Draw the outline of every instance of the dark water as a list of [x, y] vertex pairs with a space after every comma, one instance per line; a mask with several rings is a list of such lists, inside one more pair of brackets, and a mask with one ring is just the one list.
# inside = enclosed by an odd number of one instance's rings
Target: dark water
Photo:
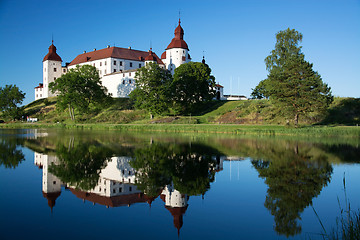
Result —
[[[59, 130], [0, 130], [0, 239], [25, 239], [29, 238], [44, 239], [142, 239], [301, 239], [320, 239], [323, 232], [320, 221], [328, 232], [336, 225], [336, 220], [347, 200], [353, 210], [360, 209], [360, 158], [359, 139], [314, 139], [250, 138], [216, 135], [191, 135], [187, 136], [142, 134], [127, 134], [112, 131], [79, 131], [75, 132]], [[343, 183], [345, 178], [346, 191]]]

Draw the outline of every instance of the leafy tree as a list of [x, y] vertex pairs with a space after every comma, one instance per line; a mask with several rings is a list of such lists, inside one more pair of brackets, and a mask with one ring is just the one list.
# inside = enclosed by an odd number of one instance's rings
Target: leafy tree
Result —
[[19, 144], [17, 139], [13, 138], [0, 138], [0, 166], [3, 166], [2, 165], [6, 168], [13, 168], [15, 169], [19, 164], [20, 163], [25, 160], [24, 154], [23, 154], [21, 150], [17, 148]]
[[67, 183], [70, 185], [83, 190], [90, 190], [94, 188], [98, 183], [99, 175], [101, 170], [106, 167], [107, 162], [111, 159], [113, 152], [95, 142], [88, 142], [84, 143], [80, 143], [77, 145], [69, 147], [62, 145], [58, 145], [56, 149], [56, 155], [60, 163], [55, 165], [54, 164], [50, 166], [49, 170], [62, 181]]
[[5, 87], [0, 87], [0, 109], [4, 114], [6, 116], [10, 117], [14, 119], [20, 118], [23, 113], [23, 108], [17, 106], [17, 105], [22, 103], [22, 102], [25, 97], [25, 93], [24, 93], [15, 85], [5, 85]]
[[327, 108], [333, 99], [330, 87], [322, 81], [321, 77], [317, 72], [313, 70], [313, 64], [304, 60], [304, 56], [299, 45], [302, 39], [302, 34], [293, 29], [287, 29], [276, 34], [277, 41], [274, 49], [269, 56], [265, 58], [266, 67], [269, 72], [268, 78], [259, 83], [252, 93], [253, 97], [268, 97], [283, 110], [290, 117], [294, 118], [294, 123], [297, 127], [300, 115], [306, 115], [311, 112], [323, 113]]
[[70, 69], [68, 73], [64, 74], [53, 82], [49, 84], [49, 87], [53, 93], [58, 92], [57, 107], [61, 110], [68, 108], [71, 119], [75, 121], [75, 109], [81, 112], [85, 112], [89, 110], [90, 104], [96, 104], [100, 105], [105, 103], [109, 100], [109, 96], [105, 87], [101, 85], [100, 77], [96, 68], [88, 65], [78, 66], [74, 69]]
[[275, 220], [275, 230], [280, 234], [286, 235], [288, 237], [301, 233], [301, 226], [298, 222], [301, 218], [300, 214], [308, 206], [312, 204], [312, 199], [320, 194], [322, 188], [330, 182], [331, 176], [333, 170], [331, 166], [328, 162], [325, 156], [321, 155], [314, 158], [309, 153], [311, 149], [301, 149], [296, 146], [293, 151], [291, 148], [287, 149], [282, 148], [282, 151], [278, 151], [273, 153], [270, 161], [264, 160], [253, 160], [252, 164], [259, 173], [259, 176], [265, 179], [265, 182], [268, 186], [266, 199], [264, 205], [274, 216]]
[[270, 97], [269, 96], [269, 94], [267, 90], [268, 88], [266, 84], [268, 83], [268, 79], [267, 79], [260, 81], [258, 85], [254, 88], [251, 94], [252, 97], [256, 99], [261, 99]]
[[148, 63], [147, 65], [139, 69], [138, 70], [135, 75], [136, 81], [136, 89], [130, 93], [130, 97], [134, 102], [136, 108], [149, 110], [152, 119], [153, 114], [161, 114], [168, 110], [169, 102], [169, 87], [172, 80], [171, 73], [167, 70], [160, 68], [158, 64], [154, 63]]
[[209, 66], [205, 64], [198, 62], [190, 62], [181, 65], [175, 69], [174, 75], [174, 79], [171, 85], [172, 100], [173, 100], [175, 106], [180, 109], [180, 112], [190, 112], [194, 110], [199, 104], [212, 100], [215, 95], [214, 85], [215, 87], [215, 77], [211, 75], [211, 70]]
[[210, 187], [210, 183], [214, 181], [215, 172], [214, 169], [216, 162], [212, 157], [214, 155], [219, 153], [210, 147], [206, 147], [200, 144], [195, 144], [191, 146], [187, 144], [171, 144], [155, 143], [147, 148], [135, 150], [134, 160], [129, 164], [136, 169], [138, 182], [136, 186], [150, 196], [156, 196], [163, 187], [173, 183], [175, 188], [183, 194], [196, 195], [204, 194]]

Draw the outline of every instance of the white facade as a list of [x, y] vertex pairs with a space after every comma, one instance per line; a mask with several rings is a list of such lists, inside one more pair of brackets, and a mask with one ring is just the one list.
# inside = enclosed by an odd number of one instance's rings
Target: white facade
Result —
[[49, 85], [52, 81], [53, 82], [62, 75], [62, 70], [61, 61], [47, 60], [43, 62], [43, 98], [46, 98], [55, 96], [49, 89]]
[[181, 194], [178, 190], [174, 189], [173, 184], [169, 185], [167, 185], [162, 192], [162, 195], [165, 195], [165, 206], [167, 206], [172, 208], [179, 207], [186, 207], [188, 204], [187, 199], [188, 201], [188, 198], [186, 194]]
[[135, 76], [136, 70], [128, 70], [130, 71], [118, 72], [114, 72], [114, 73], [103, 76], [101, 80], [103, 86], [105, 86], [112, 97], [117, 98], [124, 98], [128, 97], [131, 92], [135, 89]]
[[172, 48], [166, 50], [166, 58], [161, 60], [164, 62], [166, 69], [170, 71], [172, 75], [173, 73], [174, 75], [174, 70], [182, 64], [190, 62], [190, 58], [187, 49], [179, 48]]
[[57, 157], [55, 156], [34, 152], [34, 162], [38, 167], [42, 168], [43, 175], [42, 178], [42, 189], [43, 193], [57, 193], [61, 192], [61, 185], [62, 183], [58, 177], [49, 172], [49, 167], [53, 164], [57, 165]]

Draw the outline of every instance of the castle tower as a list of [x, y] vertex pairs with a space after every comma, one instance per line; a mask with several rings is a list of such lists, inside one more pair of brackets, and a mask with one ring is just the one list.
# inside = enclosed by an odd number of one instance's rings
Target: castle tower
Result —
[[48, 201], [48, 205], [51, 209], [51, 212], [55, 204], [56, 199], [60, 196], [61, 192], [61, 183], [60, 179], [51, 173], [49, 171], [49, 166], [53, 164], [56, 164], [57, 160], [57, 158], [58, 157], [49, 155], [37, 153], [35, 151], [35, 164], [36, 164], [40, 166], [41, 165], [43, 173], [42, 180], [42, 189], [43, 195]]
[[185, 42], [183, 38], [184, 34], [184, 31], [180, 24], [181, 22], [179, 18], [179, 22], [177, 27], [176, 28], [174, 33], [175, 37], [173, 38], [171, 42], [166, 49], [166, 50], [161, 56], [162, 61], [165, 63], [166, 69], [170, 70], [173, 75], [174, 73], [175, 68], [179, 67], [181, 64], [186, 63], [191, 61], [191, 58], [188, 52], [189, 52], [188, 46], [186, 42]]
[[145, 59], [145, 65], [146, 65], [151, 62], [156, 63], [157, 61], [157, 59], [155, 57], [153, 51], [152, 53], [152, 48], [150, 48], [149, 53], [149, 54]]
[[[51, 45], [50, 45], [48, 54], [44, 57], [43, 62], [43, 93], [42, 97], [38, 96], [38, 99], [42, 98], [46, 98], [50, 97], [55, 96], [49, 89], [49, 84], [54, 81], [62, 75], [62, 60], [60, 56], [56, 53], [56, 48], [53, 44], [53, 40]], [[36, 91], [35, 94], [35, 100], [37, 100], [36, 95]]]
[[183, 216], [185, 213], [187, 209], [188, 205], [188, 196], [185, 194], [181, 194], [178, 190], [174, 189], [173, 184], [166, 186], [161, 195], [162, 200], [165, 202], [165, 208], [170, 212], [173, 217], [173, 221], [174, 225], [178, 232], [178, 236], [180, 234], [180, 230], [183, 225]]

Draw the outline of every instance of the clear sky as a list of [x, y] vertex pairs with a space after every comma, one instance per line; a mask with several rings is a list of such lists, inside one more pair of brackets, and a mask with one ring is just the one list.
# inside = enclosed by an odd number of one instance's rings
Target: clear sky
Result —
[[15, 84], [26, 94], [24, 105], [34, 100], [34, 89], [42, 80], [42, 59], [47, 53], [53, 36], [57, 52], [65, 62], [70, 62], [85, 50], [102, 49], [108, 45], [148, 51], [151, 43], [153, 50], [159, 57], [174, 36], [174, 31], [181, 11], [181, 24], [185, 32], [184, 38], [189, 47], [192, 61], [201, 61], [204, 50], [206, 61], [211, 68], [217, 82], [224, 86], [224, 93], [250, 96], [251, 89], [267, 76], [264, 60], [274, 47], [276, 32], [292, 27], [303, 34], [303, 50], [306, 60], [314, 64], [314, 68], [322, 77], [323, 81], [329, 84], [335, 96], [350, 97], [360, 97], [360, 0], [223, 0], [141, 1], [71, 0], [41, 1], [0, 0], [0, 86]]

